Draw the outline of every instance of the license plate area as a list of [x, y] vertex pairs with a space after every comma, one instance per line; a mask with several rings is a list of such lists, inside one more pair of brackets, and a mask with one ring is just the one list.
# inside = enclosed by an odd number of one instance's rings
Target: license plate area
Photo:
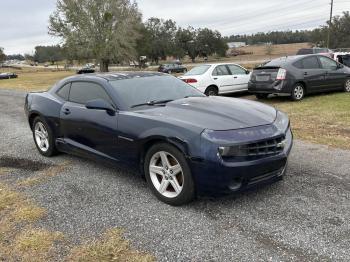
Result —
[[270, 79], [270, 75], [257, 75], [256, 77], [256, 81], [261, 82], [268, 82]]

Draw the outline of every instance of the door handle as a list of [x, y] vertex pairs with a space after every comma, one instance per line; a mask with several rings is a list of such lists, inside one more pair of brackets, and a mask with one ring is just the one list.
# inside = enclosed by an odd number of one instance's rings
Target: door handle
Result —
[[306, 72], [304, 72], [305, 77], [307, 75], [309, 74]]
[[212, 79], [217, 80], [219, 78], [214, 78]]
[[64, 114], [67, 115], [68, 115], [72, 112], [67, 108], [64, 109]]
[[235, 76], [232, 78], [236, 79], [239, 77]]

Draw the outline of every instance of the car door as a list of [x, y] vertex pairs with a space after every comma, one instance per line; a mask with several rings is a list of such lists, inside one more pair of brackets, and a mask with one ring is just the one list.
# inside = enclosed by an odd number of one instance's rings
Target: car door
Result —
[[322, 90], [325, 85], [325, 80], [326, 70], [322, 68], [317, 57], [318, 56], [308, 56], [300, 61], [300, 66], [297, 66], [297, 68], [300, 68], [300, 72], [301, 78], [302, 79], [306, 82], [307, 86], [308, 92], [315, 92], [322, 91]]
[[82, 82], [72, 82], [69, 95], [69, 99], [63, 106], [60, 113], [61, 129], [63, 136], [64, 142], [69, 145], [79, 153], [84, 152], [111, 158], [116, 159], [117, 157], [117, 118], [118, 118], [117, 114], [108, 114], [105, 110], [87, 109], [85, 105], [88, 101], [96, 99], [103, 99], [112, 104], [113, 106], [113, 101], [102, 86], [96, 83], [80, 81]]
[[231, 74], [227, 65], [219, 65], [217, 66], [216, 66], [212, 73], [212, 78], [215, 83], [218, 87], [219, 89], [219, 93], [225, 93], [232, 92], [233, 88], [234, 80], [232, 75]]
[[233, 64], [229, 64], [228, 67], [233, 78], [233, 87], [232, 91], [236, 91], [247, 90], [248, 88], [248, 83], [250, 78], [250, 74], [243, 68], [237, 65]]
[[326, 72], [325, 80], [327, 84], [324, 89], [335, 89], [343, 87], [345, 80], [346, 76], [342, 70], [343, 68], [339, 66], [339, 64], [335, 61], [334, 60], [324, 56], [319, 56], [319, 59], [322, 67]]

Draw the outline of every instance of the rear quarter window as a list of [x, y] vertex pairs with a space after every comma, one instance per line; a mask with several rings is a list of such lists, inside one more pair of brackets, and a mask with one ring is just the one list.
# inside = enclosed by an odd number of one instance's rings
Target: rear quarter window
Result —
[[69, 84], [66, 84], [57, 91], [56, 94], [63, 99], [67, 101], [69, 99], [69, 95], [70, 91], [71, 83], [67, 83]]

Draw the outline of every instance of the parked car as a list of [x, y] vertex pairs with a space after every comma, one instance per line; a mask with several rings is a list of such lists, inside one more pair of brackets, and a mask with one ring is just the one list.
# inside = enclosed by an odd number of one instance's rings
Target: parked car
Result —
[[306, 94], [336, 90], [343, 90], [350, 93], [350, 68], [338, 63], [332, 59], [322, 55], [305, 55], [303, 56], [297, 56], [285, 57], [273, 60], [260, 67], [254, 69], [249, 82], [249, 91], [257, 96], [258, 99], [265, 98], [270, 94], [286, 95], [291, 96], [292, 100], [302, 100]]
[[331, 50], [327, 48], [301, 48], [297, 53], [297, 55], [298, 55], [317, 54], [327, 56], [333, 59], [334, 59], [334, 52]]
[[350, 52], [336, 52], [338, 53], [334, 53], [334, 59], [338, 62], [348, 67], [350, 67]]
[[84, 67], [80, 69], [77, 71], [77, 74], [84, 74], [95, 73], [95, 69], [88, 67]]
[[206, 64], [204, 65], [200, 65], [195, 67], [184, 75], [180, 79], [196, 88], [207, 95], [215, 96], [216, 95], [223, 94], [246, 91], [248, 90], [248, 84], [250, 77], [250, 71], [241, 66], [236, 64]]
[[10, 73], [8, 72], [6, 73], [0, 73], [0, 79], [8, 79], [17, 78], [18, 76], [18, 75], [14, 73]]
[[287, 161], [292, 145], [292, 135], [287, 115], [269, 106], [253, 101], [221, 97], [207, 97], [199, 91], [175, 77], [159, 73], [141, 72], [127, 72], [76, 76], [65, 78], [46, 92], [27, 94], [25, 101], [25, 110], [37, 149], [44, 156], [52, 156], [58, 151], [101, 159], [114, 163], [126, 163], [129, 168], [133, 167], [140, 168], [140, 174], [145, 177], [151, 190], [160, 200], [172, 205], [181, 205], [189, 202], [197, 195], [217, 195], [238, 192], [255, 186], [280, 180], [286, 172]]
[[176, 63], [173, 63], [169, 64], [163, 64], [159, 66], [158, 71], [159, 72], [171, 74], [174, 73], [185, 73], [187, 72], [187, 68], [182, 65]]

